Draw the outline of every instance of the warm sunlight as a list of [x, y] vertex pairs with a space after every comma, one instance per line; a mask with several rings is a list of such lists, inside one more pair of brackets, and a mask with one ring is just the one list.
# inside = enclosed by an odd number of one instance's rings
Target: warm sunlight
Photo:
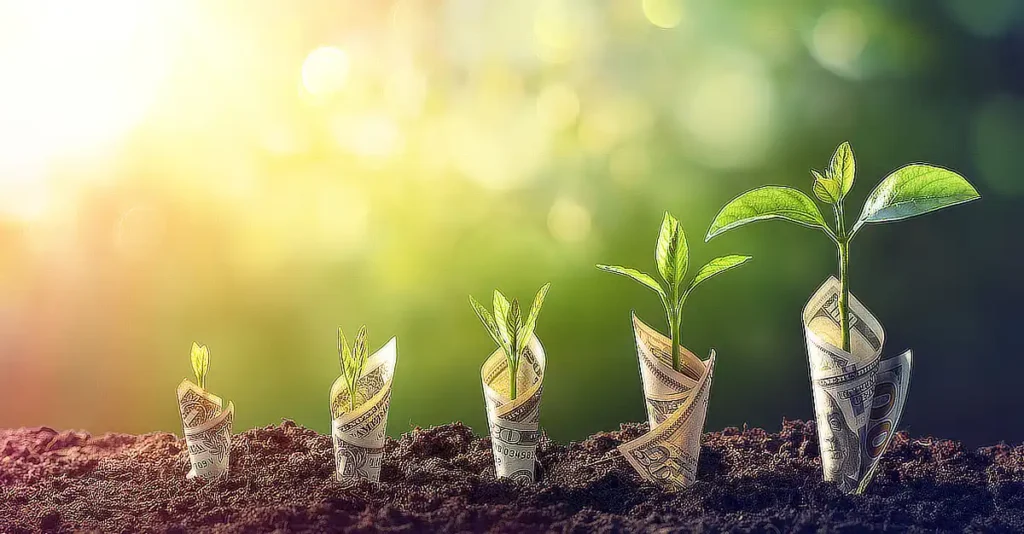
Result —
[[172, 21], [162, 3], [125, 0], [101, 0], [86, 2], [0, 2], [0, 108], [0, 212], [27, 219], [37, 218], [47, 210], [54, 172], [60, 165], [86, 156], [94, 158], [141, 119], [169, 65], [170, 55], [166, 35]]

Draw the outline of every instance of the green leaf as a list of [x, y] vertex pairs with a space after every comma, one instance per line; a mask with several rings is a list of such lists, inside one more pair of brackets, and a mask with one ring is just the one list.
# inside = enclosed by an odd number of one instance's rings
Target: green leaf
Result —
[[868, 197], [854, 230], [866, 223], [886, 222], [904, 219], [981, 198], [976, 189], [962, 176], [951, 170], [925, 164], [911, 164], [898, 169], [886, 177]]
[[677, 287], [681, 284], [686, 272], [688, 264], [688, 249], [683, 230], [677, 219], [670, 214], [666, 212], [660, 231], [656, 249], [656, 262], [659, 272], [664, 280], [673, 288]]
[[810, 171], [815, 178], [812, 189], [815, 195], [819, 200], [827, 204], [833, 205], [839, 202], [841, 194], [841, 185], [838, 180], [826, 178], [814, 169]]
[[770, 219], [783, 219], [813, 228], [819, 228], [831, 234], [820, 212], [812, 199], [800, 191], [793, 188], [780, 186], [765, 186], [744, 193], [727, 204], [714, 219], [707, 233], [706, 241], [728, 230], [754, 221]]
[[354, 384], [362, 372], [363, 367], [368, 356], [367, 335], [366, 327], [364, 324], [357, 333], [353, 346], [352, 354], [353, 358], [351, 363], [352, 371], [352, 380]]
[[713, 259], [699, 269], [693, 280], [690, 283], [686, 292], [687, 294], [691, 291], [698, 285], [706, 280], [723, 272], [736, 267], [752, 259], [752, 256], [734, 255], [729, 255]]
[[347, 381], [350, 375], [349, 368], [349, 363], [352, 358], [352, 353], [345, 336], [341, 327], [338, 327], [339, 362], [341, 370]]
[[665, 292], [658, 282], [650, 275], [634, 269], [616, 266], [598, 264], [597, 268], [604, 271], [626, 276], [657, 292], [663, 299], [667, 298]]
[[547, 283], [542, 286], [536, 295], [528, 315], [522, 329], [522, 335], [518, 340], [517, 350], [520, 352], [525, 348], [534, 332], [539, 314], [542, 307], [551, 283]]
[[[512, 339], [512, 333], [509, 327], [509, 314], [511, 309], [511, 305], [507, 298], [498, 290], [496, 289], [493, 296], [493, 301], [494, 317], [500, 339], [499, 345], [506, 350], [506, 353], [510, 352]], [[508, 357], [513, 357], [513, 354], [507, 354]]]
[[502, 346], [501, 336], [500, 335], [495, 321], [490, 311], [489, 311], [471, 296], [469, 297], [472, 306], [478, 317], [491, 337], [498, 346]]
[[849, 142], [843, 142], [835, 151], [830, 162], [830, 167], [827, 174], [830, 179], [835, 180], [840, 187], [837, 191], [838, 195], [837, 200], [843, 200], [851, 189], [854, 182], [855, 174], [855, 160], [853, 152]]
[[205, 383], [209, 365], [209, 348], [205, 345], [200, 345], [194, 341], [190, 351], [190, 357], [192, 368], [197, 380], [197, 384], [201, 389], [205, 389]]

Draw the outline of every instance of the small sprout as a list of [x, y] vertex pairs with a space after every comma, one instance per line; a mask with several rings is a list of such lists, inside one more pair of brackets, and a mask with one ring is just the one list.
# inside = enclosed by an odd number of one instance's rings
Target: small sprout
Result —
[[363, 371], [368, 355], [366, 326], [362, 325], [358, 331], [352, 346], [350, 347], [341, 327], [338, 328], [338, 347], [340, 367], [349, 393], [349, 411], [355, 410], [358, 381]]
[[206, 386], [206, 379], [209, 367], [210, 353], [207, 346], [193, 342], [190, 355], [192, 368], [197, 381], [199, 388], [205, 390]]
[[837, 245], [840, 276], [839, 316], [843, 350], [850, 351], [849, 284], [849, 244], [864, 224], [900, 220], [981, 198], [975, 188], [962, 176], [953, 171], [926, 164], [909, 164], [894, 171], [885, 178], [868, 197], [857, 221], [848, 229], [844, 211], [844, 201], [854, 182], [855, 172], [854, 154], [848, 142], [844, 142], [836, 150], [827, 169], [823, 173], [813, 170], [813, 194], [822, 202], [832, 208], [835, 216], [835, 228], [830, 227], [811, 198], [797, 189], [779, 186], [765, 186], [742, 194], [727, 204], [715, 218], [706, 236], [706, 241], [728, 230], [757, 220], [780, 219], [821, 230]]
[[539, 314], [550, 285], [548, 282], [537, 293], [528, 315], [524, 320], [518, 299], [514, 299], [510, 302], [498, 289], [494, 291], [493, 301], [494, 315], [470, 295], [470, 302], [477, 315], [494, 341], [503, 351], [506, 358], [510, 388], [510, 399], [515, 401], [517, 394], [517, 376], [521, 357], [534, 332]]
[[700, 268], [689, 284], [684, 286], [683, 281], [688, 268], [688, 248], [684, 232], [677, 219], [667, 212], [664, 217], [656, 247], [656, 264], [660, 275], [664, 283], [661, 283], [651, 276], [638, 270], [619, 266], [596, 265], [601, 270], [628, 277], [657, 292], [664, 307], [669, 326], [672, 345], [672, 364], [674, 370], [681, 371], [680, 358], [682, 311], [685, 301], [694, 288], [706, 280], [720, 273], [738, 266], [751, 259], [751, 256], [732, 255], [715, 258]]

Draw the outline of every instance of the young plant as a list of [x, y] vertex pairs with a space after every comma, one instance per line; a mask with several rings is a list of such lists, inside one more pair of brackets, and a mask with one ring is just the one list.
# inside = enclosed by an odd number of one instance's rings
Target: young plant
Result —
[[199, 388], [205, 390], [206, 382], [206, 378], [208, 373], [210, 354], [208, 347], [197, 343], [193, 342], [190, 353], [192, 368]]
[[669, 326], [672, 345], [672, 366], [677, 372], [681, 371], [679, 347], [681, 343], [682, 309], [687, 298], [694, 288], [706, 280], [720, 273], [740, 265], [751, 259], [751, 256], [731, 255], [715, 258], [699, 269], [689, 284], [684, 285], [683, 281], [688, 267], [688, 248], [683, 229], [676, 218], [666, 212], [658, 238], [655, 257], [658, 271], [664, 283], [659, 282], [651, 276], [638, 270], [619, 266], [597, 265], [599, 269], [628, 277], [653, 290], [658, 294], [664, 307]]
[[340, 366], [349, 394], [349, 411], [355, 410], [358, 379], [363, 371], [368, 355], [366, 326], [362, 325], [359, 329], [351, 347], [348, 344], [342, 328], [338, 327], [338, 349]]
[[489, 311], [471, 296], [470, 301], [477, 315], [494, 341], [503, 351], [506, 357], [510, 391], [510, 400], [515, 400], [517, 395], [517, 377], [521, 357], [535, 329], [539, 314], [550, 285], [548, 283], [541, 287], [535, 297], [528, 316], [524, 320], [518, 300], [514, 298], [511, 302], [498, 290], [494, 291], [493, 302], [494, 314]]
[[843, 201], [853, 186], [855, 172], [854, 154], [848, 142], [843, 142], [836, 150], [825, 173], [812, 170], [814, 195], [823, 203], [832, 208], [835, 217], [835, 228], [830, 227], [811, 198], [797, 189], [780, 186], [766, 186], [743, 193], [725, 206], [713, 221], [706, 237], [706, 241], [730, 229], [755, 221], [767, 219], [781, 219], [822, 230], [837, 246], [841, 286], [839, 304], [842, 349], [850, 352], [849, 273], [850, 242], [865, 224], [896, 221], [981, 198], [975, 188], [962, 176], [953, 171], [926, 164], [909, 164], [894, 171], [885, 178], [868, 197], [859, 217], [851, 227], [847, 225]]

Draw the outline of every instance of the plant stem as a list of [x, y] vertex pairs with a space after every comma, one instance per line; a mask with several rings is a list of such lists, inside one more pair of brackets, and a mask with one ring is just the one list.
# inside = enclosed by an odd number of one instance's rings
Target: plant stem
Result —
[[842, 337], [842, 349], [848, 352], [851, 350], [850, 335], [849, 298], [850, 293], [849, 286], [849, 242], [844, 240], [839, 246], [840, 277], [841, 287], [839, 298], [839, 308]]
[[850, 237], [847, 233], [846, 229], [842, 203], [840, 202], [835, 208], [837, 228], [837, 235], [838, 257], [840, 273], [840, 282], [841, 286], [838, 305], [840, 318], [841, 336], [841, 344], [844, 351], [851, 352], [850, 333], [849, 295], [850, 297], [849, 282], [849, 245]]
[[667, 308], [667, 318], [669, 323], [671, 343], [672, 365], [673, 369], [678, 372], [680, 371], [680, 352], [679, 348], [680, 342], [680, 323], [678, 311], [678, 287], [672, 287], [672, 298], [670, 304]]
[[510, 362], [509, 368], [510, 378], [510, 400], [515, 400], [517, 396], [517, 387], [518, 361]]

